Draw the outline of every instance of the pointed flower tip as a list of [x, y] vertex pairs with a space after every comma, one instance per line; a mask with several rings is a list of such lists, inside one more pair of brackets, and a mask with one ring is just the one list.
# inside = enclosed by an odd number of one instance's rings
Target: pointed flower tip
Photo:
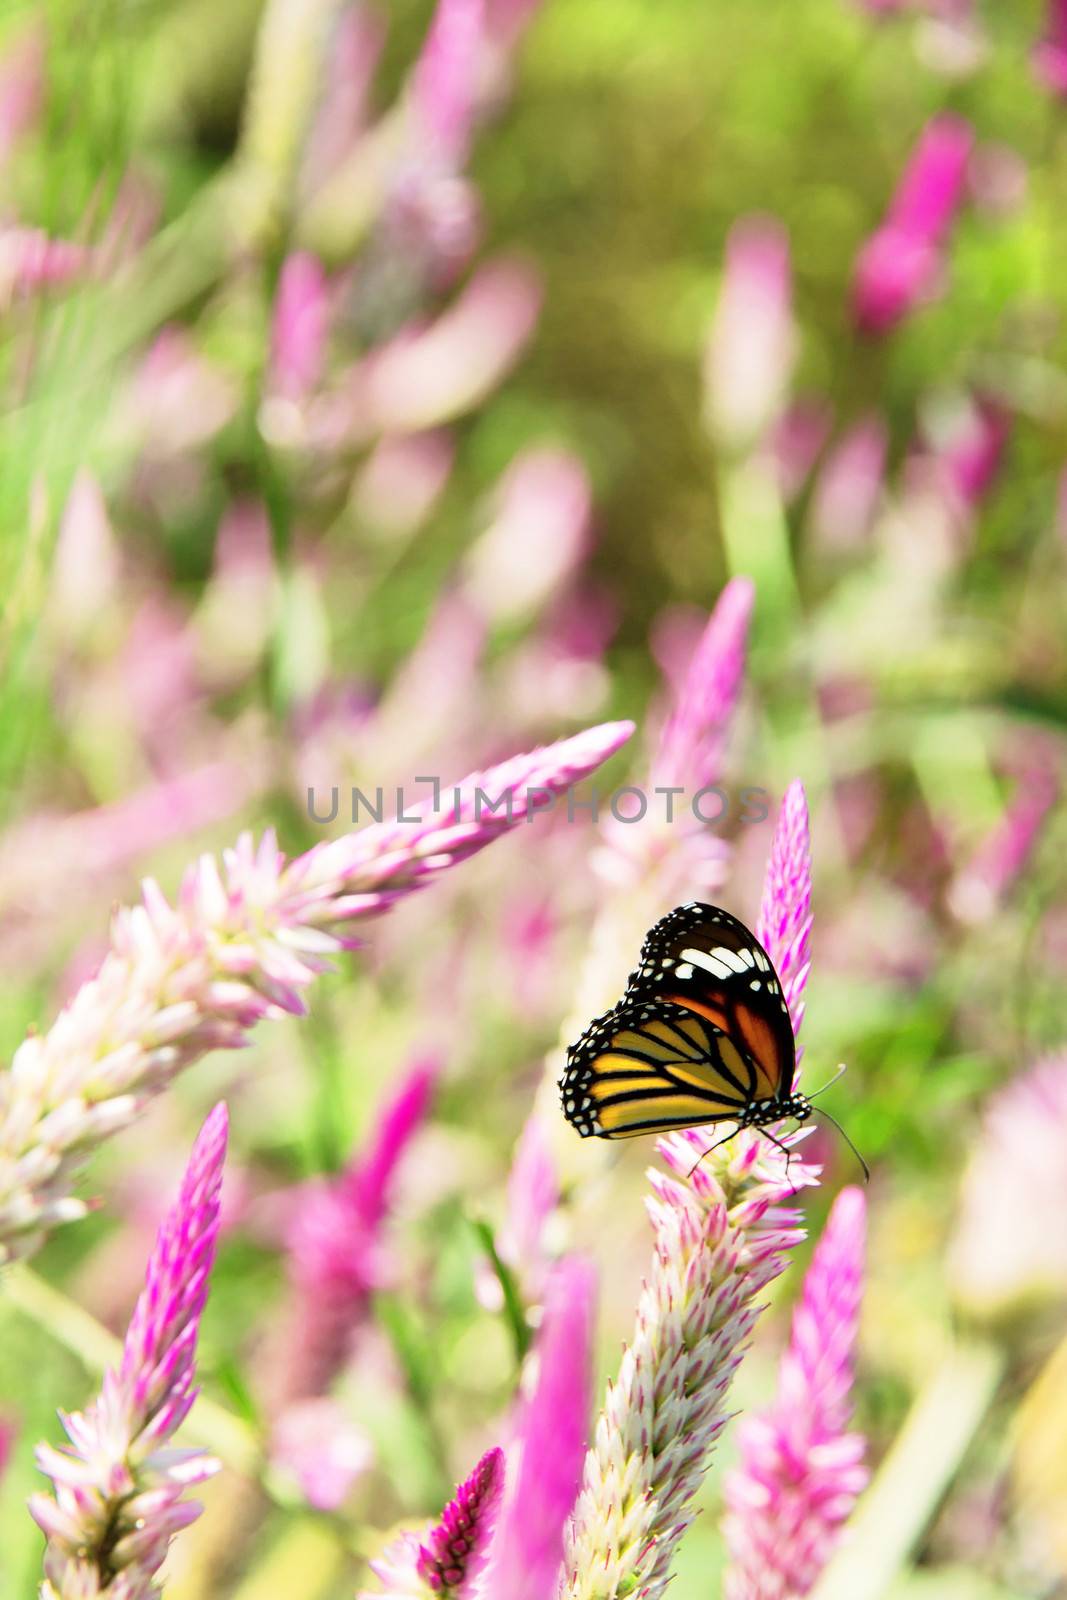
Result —
[[417, 1564], [418, 1574], [434, 1593], [462, 1596], [469, 1594], [474, 1580], [484, 1566], [503, 1491], [505, 1458], [501, 1447], [494, 1447], [485, 1453], [468, 1478], [458, 1486], [439, 1523], [420, 1547]]

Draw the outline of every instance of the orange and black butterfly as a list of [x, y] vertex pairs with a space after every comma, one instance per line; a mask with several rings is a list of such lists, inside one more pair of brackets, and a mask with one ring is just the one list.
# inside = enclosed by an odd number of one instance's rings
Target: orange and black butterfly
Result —
[[565, 1116], [583, 1137], [621, 1138], [721, 1122], [762, 1129], [790, 1116], [804, 1122], [813, 1112], [809, 1098], [794, 1092], [795, 1044], [789, 1012], [777, 974], [765, 949], [745, 925], [724, 910], [696, 901], [670, 911], [648, 934], [622, 1000], [611, 1011], [592, 1022], [568, 1052], [567, 1065], [559, 1084]]

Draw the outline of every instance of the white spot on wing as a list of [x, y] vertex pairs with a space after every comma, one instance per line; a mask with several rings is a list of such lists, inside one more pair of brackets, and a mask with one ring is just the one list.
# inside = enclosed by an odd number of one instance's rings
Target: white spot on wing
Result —
[[[680, 979], [685, 980], [692, 978], [693, 974], [693, 966], [688, 963], [684, 963], [677, 966], [675, 970], [675, 976]], [[687, 951], [682, 954], [688, 955], [693, 953]]]
[[730, 971], [740, 974], [744, 973], [751, 964], [751, 955], [746, 951], [735, 951], [725, 947], [716, 947], [711, 952], [712, 956], [725, 964]]
[[[710, 955], [697, 949], [687, 948], [681, 951], [683, 960], [710, 972], [714, 976], [720, 979], [728, 978], [734, 969], [718, 959], [716, 955]], [[677, 971], [681, 976], [681, 967]]]

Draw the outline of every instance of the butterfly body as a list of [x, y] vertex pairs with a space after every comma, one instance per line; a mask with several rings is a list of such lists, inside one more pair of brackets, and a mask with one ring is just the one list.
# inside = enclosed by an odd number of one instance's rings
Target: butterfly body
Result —
[[812, 1112], [808, 1098], [793, 1092], [795, 1046], [789, 1011], [769, 955], [744, 924], [720, 908], [693, 901], [670, 912], [649, 932], [623, 997], [613, 1009], [591, 1023], [570, 1051], [560, 1084], [564, 1113], [582, 1137], [618, 1138], [728, 1121], [742, 1127], [768, 1127], [790, 1116], [803, 1122]]

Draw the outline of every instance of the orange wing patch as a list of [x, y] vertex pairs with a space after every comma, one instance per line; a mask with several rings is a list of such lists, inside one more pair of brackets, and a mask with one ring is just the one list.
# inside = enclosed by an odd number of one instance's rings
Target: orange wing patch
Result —
[[744, 1041], [756, 1070], [756, 1081], [753, 1098], [760, 1099], [773, 1097], [778, 1093], [781, 1074], [781, 1063], [773, 1031], [766, 1021], [742, 1002], [734, 1005], [737, 1029]]

